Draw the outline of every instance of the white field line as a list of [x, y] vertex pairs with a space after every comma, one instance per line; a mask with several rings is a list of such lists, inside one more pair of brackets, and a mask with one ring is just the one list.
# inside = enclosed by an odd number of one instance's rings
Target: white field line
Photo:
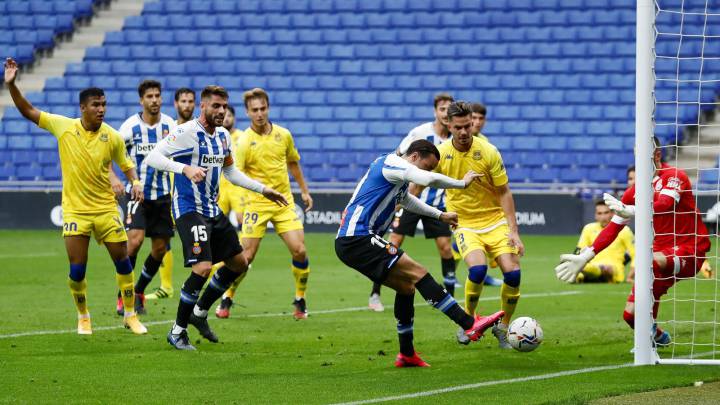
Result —
[[[48, 335], [77, 333], [77, 329], [68, 329], [64, 330], [55, 330], [37, 331], [21, 332], [17, 333], [0, 335], [0, 339], [15, 338], [19, 337]], [[520, 298], [536, 298], [565, 296], [582, 294], [582, 291], [561, 291], [563, 292], [527, 294], [523, 295]], [[324, 310], [310, 311], [311, 315], [347, 312], [353, 312], [368, 311], [368, 306], [354, 307]], [[251, 314], [231, 319], [255, 318], [274, 317], [288, 316], [289, 312], [282, 312], [280, 313]], [[109, 326], [93, 327], [93, 331], [111, 330], [124, 328], [122, 325]], [[175, 320], [166, 320], [164, 321], [156, 321], [142, 322], [147, 326], [153, 325], [170, 324]], [[499, 299], [499, 295], [492, 297], [483, 297], [478, 301], [489, 301]], [[392, 308], [392, 305], [388, 305], [387, 308]]]
[[38, 252], [34, 253], [17, 253], [13, 254], [9, 253], [0, 253], [0, 259], [28, 258], [43, 257], [50, 257], [59, 256], [63, 254], [63, 252]]
[[[376, 403], [411, 399], [459, 391], [491, 386], [541, 380], [583, 374], [587, 373], [625, 368], [633, 366], [633, 362], [624, 364], [610, 365], [571, 370], [553, 373], [509, 379], [490, 381], [468, 384], [406, 394], [349, 402], [334, 404], [335, 405], [356, 405]], [[698, 353], [693, 356], [693, 358], [703, 357], [715, 354], [716, 350], [711, 352]], [[685, 359], [690, 358], [690, 356], [679, 357]]]

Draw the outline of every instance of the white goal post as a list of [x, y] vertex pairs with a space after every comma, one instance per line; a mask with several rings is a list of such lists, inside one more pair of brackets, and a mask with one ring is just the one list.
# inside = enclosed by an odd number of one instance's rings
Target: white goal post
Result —
[[[720, 75], [717, 68], [720, 64], [720, 30], [709, 31], [720, 19], [720, 1], [713, 0], [636, 0], [636, 102], [635, 142], [636, 190], [635, 243], [636, 249], [634, 359], [634, 365], [665, 364], [720, 364], [720, 286], [717, 275], [718, 259], [718, 233], [716, 225], [708, 229], [712, 245], [706, 259], [715, 271], [702, 276], [688, 277], [671, 288], [666, 295], [660, 298], [660, 314], [653, 320], [652, 267], [653, 225], [653, 137], [655, 133], [668, 133], [673, 129], [675, 139], [667, 147], [676, 151], [668, 163], [685, 171], [693, 181], [693, 190], [698, 208], [702, 210], [698, 200], [701, 174], [705, 171], [718, 171], [718, 161], [701, 163], [701, 157], [720, 152], [720, 141], [709, 142], [711, 132], [720, 133], [720, 126], [706, 121], [708, 115], [703, 112], [718, 106], [716, 99], [707, 101], [708, 88], [720, 89]], [[656, 348], [654, 342], [654, 323], [672, 335], [672, 343], [666, 347]], [[720, 175], [716, 184], [709, 193], [720, 203]], [[687, 128], [697, 128], [697, 139], [687, 136]]]

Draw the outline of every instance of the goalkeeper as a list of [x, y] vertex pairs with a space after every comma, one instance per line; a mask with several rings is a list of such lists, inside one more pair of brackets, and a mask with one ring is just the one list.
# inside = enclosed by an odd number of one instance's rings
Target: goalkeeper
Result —
[[[654, 301], [653, 308], [653, 319], [657, 318], [659, 300], [677, 281], [694, 277], [700, 269], [710, 248], [708, 232], [696, 207], [691, 184], [684, 170], [664, 164], [661, 159], [662, 153], [658, 139], [654, 138], [655, 149], [653, 155], [655, 170], [653, 181], [653, 225], [654, 231], [652, 268], [654, 277], [652, 287]], [[555, 269], [557, 277], [561, 280], [570, 283], [575, 282], [578, 275], [588, 262], [611, 244], [635, 214], [635, 186], [631, 185], [624, 193], [620, 201], [608, 194], [604, 195], [606, 204], [615, 214], [610, 223], [598, 236], [592, 246], [586, 248], [577, 254], [560, 255], [561, 262]], [[623, 317], [630, 327], [634, 329], [634, 285], [625, 307]], [[665, 346], [671, 343], [670, 334], [655, 326], [654, 342], [659, 346]]]
[[[626, 254], [631, 262], [631, 268], [634, 267], [634, 255], [633, 234], [629, 227], [625, 227], [620, 232], [618, 236], [606, 249], [599, 253], [589, 262], [585, 266], [577, 276], [576, 282], [596, 282], [621, 283], [625, 281], [625, 272]], [[576, 253], [590, 246], [597, 237], [608, 225], [612, 217], [612, 212], [608, 207], [605, 201], [600, 200], [595, 203], [595, 221], [584, 226], [578, 242]]]

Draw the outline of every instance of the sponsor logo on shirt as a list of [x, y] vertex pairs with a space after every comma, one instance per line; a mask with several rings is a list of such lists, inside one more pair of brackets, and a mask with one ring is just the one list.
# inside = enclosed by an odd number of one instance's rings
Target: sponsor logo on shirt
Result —
[[155, 147], [157, 143], [138, 143], [134, 146], [136, 146], [135, 150], [137, 155], [146, 155], [150, 153]]
[[445, 156], [446, 161], [447, 160], [451, 160], [452, 159], [452, 155], [449, 154]]
[[204, 166], [218, 167], [222, 167], [224, 163], [224, 156], [220, 155], [203, 155], [201, 159], [201, 164]]

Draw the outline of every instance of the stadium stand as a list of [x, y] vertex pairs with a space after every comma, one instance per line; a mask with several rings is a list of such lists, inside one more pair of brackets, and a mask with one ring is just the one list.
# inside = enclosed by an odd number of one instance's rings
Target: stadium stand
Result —
[[[88, 49], [83, 63], [69, 65], [64, 77], [47, 80], [44, 94], [31, 94], [31, 101], [50, 111], [75, 115], [77, 90], [90, 85], [105, 88], [109, 103], [107, 122], [116, 127], [137, 108], [136, 85], [143, 78], [156, 78], [164, 84], [165, 113], [175, 116], [170, 103], [174, 90], [182, 86], [199, 89], [212, 82], [226, 86], [231, 94], [231, 102], [240, 103], [241, 91], [257, 86], [267, 88], [272, 100], [271, 118], [292, 131], [307, 164], [306, 175], [313, 182], [354, 182], [368, 162], [367, 156], [391, 151], [414, 125], [432, 120], [432, 96], [446, 90], [459, 99], [484, 102], [490, 109], [484, 132], [506, 157], [511, 180], [516, 183], [625, 182], [625, 167], [631, 162], [634, 131], [634, 3], [620, 0], [588, 0], [568, 1], [450, 0], [441, 4], [425, 0], [350, 0], [335, 3], [327, 0], [205, 1], [164, 0], [146, 3], [141, 16], [127, 18], [122, 31], [108, 33], [103, 46]], [[707, 86], [703, 91], [678, 89], [675, 81], [657, 81], [658, 99], [689, 101], [664, 104], [656, 112], [657, 123], [690, 124], [698, 122], [698, 99], [713, 108], [718, 87]], [[1, 125], [0, 145], [7, 154], [35, 147], [41, 155], [55, 146], [50, 142], [35, 141], [41, 131], [25, 123], [12, 108], [7, 110]], [[658, 56], [720, 56], [720, 41], [701, 44], [660, 35], [657, 47]], [[56, 161], [32, 157], [30, 167], [18, 162], [0, 167], [0, 179], [53, 179]], [[699, 61], [658, 58], [657, 78], [698, 78]], [[719, 60], [706, 60], [702, 78], [720, 75]], [[664, 139], [675, 139], [675, 125], [657, 125], [657, 135]], [[90, 1], [76, 0], [73, 13], [53, 13], [52, 18], [81, 12]], [[38, 13], [30, 18], [39, 41], [38, 21], [51, 18]], [[677, 15], [659, 14], [658, 27]], [[0, 2], [7, 13], [12, 2]], [[16, 18], [29, 18], [21, 10]], [[698, 2], [687, 0], [687, 8]]]

